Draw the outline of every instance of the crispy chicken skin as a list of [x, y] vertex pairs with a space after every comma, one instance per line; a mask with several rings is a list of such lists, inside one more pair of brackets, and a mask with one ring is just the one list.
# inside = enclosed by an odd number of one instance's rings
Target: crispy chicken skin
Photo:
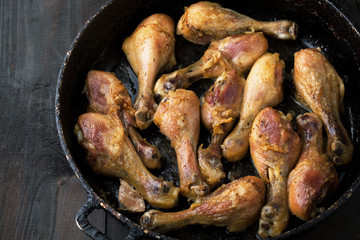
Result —
[[267, 203], [261, 210], [261, 216], [259, 222], [259, 226], [258, 235], [263, 238], [278, 236], [287, 226], [289, 218], [288, 196], [287, 189], [287, 181], [288, 175], [296, 163], [301, 149], [301, 142], [299, 136], [293, 129], [291, 123], [291, 118], [286, 116], [281, 112], [269, 107], [267, 107], [258, 114], [253, 122], [250, 137], [250, 149], [253, 162], [261, 178], [265, 181], [269, 183]]
[[172, 18], [164, 14], [154, 14], [141, 22], [131, 36], [125, 39], [122, 46], [123, 51], [124, 51], [131, 66], [138, 77], [139, 89], [134, 106], [136, 110], [135, 116], [137, 125], [141, 129], [145, 129], [149, 127], [153, 120], [153, 115], [156, 111], [157, 105], [154, 99], [153, 92], [153, 87], [158, 74], [163, 71], [169, 70], [176, 64], [175, 55], [175, 44], [174, 29], [175, 27]]
[[171, 91], [168, 96], [161, 101], [157, 110], [154, 116], [154, 123], [158, 126], [160, 130], [171, 142], [172, 147], [174, 148], [176, 153], [180, 180], [180, 190], [182, 195], [188, 198], [189, 201], [194, 201], [199, 197], [206, 196], [209, 192], [209, 187], [207, 184], [200, 171], [196, 153], [197, 144], [199, 139], [200, 125], [200, 101], [194, 92], [182, 89], [175, 90], [175, 92]]
[[161, 155], [159, 150], [154, 146], [150, 144], [143, 138], [141, 136], [136, 129], [137, 127], [135, 120], [135, 112], [129, 95], [126, 88], [116, 76], [112, 73], [101, 71], [92, 70], [88, 72], [85, 85], [86, 94], [89, 101], [88, 111], [106, 114], [113, 110], [117, 111], [117, 114], [123, 125], [126, 133], [127, 133], [134, 145], [136, 150], [144, 164], [149, 169], [157, 169], [161, 167]]
[[182, 16], [177, 25], [177, 34], [182, 36], [193, 43], [206, 45], [213, 40], [217, 40], [246, 31], [262, 31], [266, 34], [279, 39], [296, 39], [297, 35], [297, 24], [291, 21], [285, 20], [274, 21], [270, 22], [258, 21], [230, 9], [224, 8], [219, 4], [206, 1], [202, 1], [185, 8], [185, 12]]
[[220, 147], [223, 140], [234, 125], [240, 114], [240, 110], [242, 99], [245, 79], [233, 69], [224, 72], [221, 76], [217, 78], [215, 82], [201, 99], [201, 120], [204, 125], [212, 134], [210, 145], [204, 150], [201, 145], [198, 150], [198, 157], [200, 169], [208, 184], [212, 188], [219, 185], [224, 180], [225, 175], [221, 161], [221, 149]]
[[159, 179], [151, 174], [144, 166], [136, 152], [130, 140], [125, 133], [121, 122], [117, 116], [117, 112], [111, 112], [106, 115], [98, 113], [87, 113], [83, 114], [79, 117], [74, 131], [80, 144], [87, 151], [87, 160], [94, 173], [107, 176], [121, 178], [133, 186], [144, 198], [148, 203], [154, 207], [165, 208], [173, 208], [178, 202], [179, 189], [174, 187], [173, 183]]
[[252, 176], [247, 176], [223, 185], [211, 194], [206, 197], [199, 203], [192, 204], [189, 209], [177, 212], [169, 212], [165, 213], [157, 210], [151, 210], [147, 212], [141, 217], [140, 222], [141, 226], [160, 232], [166, 232], [182, 228], [188, 225], [196, 224], [211, 225], [227, 227], [228, 231], [233, 232], [237, 232], [245, 230], [248, 226], [252, 225], [258, 218], [265, 199], [265, 184], [259, 178]]
[[193, 83], [201, 79], [208, 78], [217, 78], [224, 72], [229, 63], [234, 66], [238, 74], [242, 74], [248, 71], [256, 60], [266, 52], [268, 48], [268, 42], [262, 33], [250, 33], [248, 34], [240, 34], [228, 37], [218, 41], [213, 41], [200, 60], [191, 65], [168, 74], [163, 74], [157, 81], [154, 88], [154, 93], [162, 98], [166, 96], [169, 91], [174, 91], [179, 88], [188, 88]]
[[319, 116], [323, 123], [328, 137], [327, 146], [327, 155], [332, 160], [335, 165], [343, 165], [348, 163], [351, 161], [353, 153], [353, 145], [349, 136], [340, 119], [339, 110], [342, 107], [344, 94], [345, 90], [343, 82], [334, 68], [322, 53], [317, 49], [304, 49], [295, 53], [293, 79], [295, 84], [296, 90], [301, 97], [308, 105], [313, 112]]
[[322, 122], [315, 113], [307, 113], [297, 117], [297, 127], [303, 142], [303, 149], [295, 168], [290, 172], [288, 180], [289, 206], [291, 212], [299, 218], [305, 221], [310, 220], [320, 213], [321, 210], [318, 206], [338, 187], [338, 176], [332, 163], [328, 158], [323, 149]]
[[225, 139], [221, 147], [223, 156], [229, 161], [233, 162], [241, 160], [246, 154], [248, 152], [249, 144], [249, 136], [252, 124], [257, 114], [264, 108], [270, 106], [270, 107], [275, 106], [281, 102], [283, 98], [283, 73], [285, 66], [284, 61], [280, 59], [278, 53], [266, 53], [255, 62], [246, 80], [245, 84], [241, 109], [240, 118], [236, 126]]

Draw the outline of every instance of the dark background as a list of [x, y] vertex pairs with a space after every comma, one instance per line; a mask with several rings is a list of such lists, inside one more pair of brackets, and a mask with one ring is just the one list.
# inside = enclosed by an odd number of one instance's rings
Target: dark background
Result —
[[[75, 214], [87, 198], [86, 192], [69, 167], [61, 148], [56, 130], [54, 104], [57, 77], [66, 52], [82, 26], [106, 0], [0, 0], [0, 106], [0, 117], [0, 239], [89, 239], [75, 224]], [[309, 239], [360, 239], [360, 189], [339, 209], [331, 216], [299, 237]], [[90, 215], [90, 221], [112, 239], [122, 239], [128, 232], [114, 217], [102, 210], [97, 210]], [[337, 1], [333, 0], [335, 4], [343, 9], [360, 30], [360, 0], [349, 0]]]

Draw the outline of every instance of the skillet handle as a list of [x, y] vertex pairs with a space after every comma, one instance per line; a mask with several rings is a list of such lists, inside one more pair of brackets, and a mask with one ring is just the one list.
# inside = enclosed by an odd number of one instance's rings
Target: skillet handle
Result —
[[[87, 218], [88, 218], [89, 214], [91, 214], [93, 210], [100, 208], [101, 208], [98, 200], [96, 200], [90, 193], [87, 200], [84, 204], [79, 210], [76, 215], [76, 219], [75, 220], [78, 227], [89, 236], [94, 239], [97, 240], [111, 240], [107, 236], [90, 223]], [[145, 232], [142, 231], [135, 228], [131, 228], [129, 233], [125, 240], [136, 240], [140, 239], [146, 235]]]
[[110, 240], [107, 236], [90, 223], [87, 218], [88, 218], [89, 214], [95, 209], [100, 207], [98, 200], [97, 200], [89, 194], [87, 201], [84, 204], [79, 210], [76, 215], [76, 216], [75, 220], [78, 227], [89, 236], [94, 239], [101, 240]]

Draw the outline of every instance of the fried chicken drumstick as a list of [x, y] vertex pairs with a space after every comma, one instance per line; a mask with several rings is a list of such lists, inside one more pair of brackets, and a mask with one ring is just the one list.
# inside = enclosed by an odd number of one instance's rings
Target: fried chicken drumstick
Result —
[[265, 199], [265, 184], [257, 177], [249, 176], [235, 180], [230, 183], [223, 185], [214, 192], [206, 197], [199, 203], [192, 204], [189, 209], [178, 212], [163, 212], [156, 210], [151, 210], [147, 212], [141, 217], [140, 222], [141, 226], [160, 232], [166, 232], [182, 228], [188, 225], [195, 224], [211, 225], [227, 227], [228, 231], [233, 232], [237, 232], [245, 230], [248, 226], [252, 225], [258, 218]]
[[271, 22], [258, 21], [249, 17], [227, 8], [223, 8], [220, 4], [206, 1], [202, 1], [185, 8], [185, 12], [179, 21], [177, 27], [177, 34], [182, 36], [193, 43], [206, 45], [213, 40], [217, 40], [246, 31], [261, 31], [268, 35], [273, 36], [279, 39], [294, 40], [297, 36], [297, 29], [298, 27], [296, 23], [288, 20], [271, 21]]

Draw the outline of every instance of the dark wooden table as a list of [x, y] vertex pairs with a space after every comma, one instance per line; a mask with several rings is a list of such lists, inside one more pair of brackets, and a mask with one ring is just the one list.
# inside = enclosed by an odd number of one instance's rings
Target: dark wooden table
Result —
[[[58, 73], [66, 52], [77, 33], [88, 18], [106, 1], [102, 0], [30, 0], [26, 1], [14, 0], [0, 0], [0, 102], [1, 106], [0, 129], [1, 136], [0, 153], [0, 239], [90, 239], [79, 230], [74, 221], [76, 212], [87, 199], [87, 194], [69, 167], [59, 143], [55, 125], [54, 106], [55, 90]], [[360, 239], [360, 191], [357, 191], [349, 201], [334, 214], [310, 231], [299, 238], [316, 239]], [[129, 232], [117, 220], [103, 210], [96, 210], [90, 217], [90, 221], [112, 239], [122, 239]], [[360, 27], [360, 0], [336, 1]]]

